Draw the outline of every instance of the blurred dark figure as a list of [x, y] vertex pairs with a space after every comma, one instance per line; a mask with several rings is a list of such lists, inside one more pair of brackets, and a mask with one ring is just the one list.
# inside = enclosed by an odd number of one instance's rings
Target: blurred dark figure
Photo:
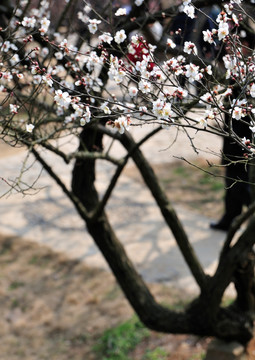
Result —
[[[225, 203], [225, 212], [221, 219], [217, 222], [212, 222], [209, 226], [213, 229], [227, 231], [236, 217], [241, 214], [244, 206], [249, 206], [251, 199], [251, 195], [249, 181], [249, 163], [246, 161], [244, 156], [245, 150], [232, 139], [228, 137], [225, 137], [223, 145], [223, 157], [222, 162], [226, 167], [225, 187], [226, 187], [224, 203]], [[243, 138], [252, 139], [252, 133], [249, 127], [249, 117], [245, 117], [240, 120], [232, 120], [232, 126], [233, 130], [241, 139]], [[239, 30], [239, 34], [244, 34], [239, 38], [244, 46], [243, 49], [244, 56], [250, 55], [248, 48], [253, 49], [255, 44], [255, 41], [253, 33], [249, 33], [240, 26]], [[225, 116], [225, 127], [227, 132], [231, 114]], [[233, 93], [233, 98], [238, 98], [239, 95], [242, 89], [235, 89]]]
[[[212, 222], [209, 226], [213, 229], [227, 231], [235, 218], [242, 213], [243, 206], [249, 206], [251, 200], [249, 182], [249, 164], [245, 161], [244, 154], [245, 150], [232, 139], [228, 137], [224, 138], [223, 149], [223, 157], [222, 162], [226, 167], [225, 176], [225, 196], [224, 200], [225, 210], [224, 214], [218, 222]], [[251, 139], [251, 131], [248, 125], [240, 120], [236, 120], [234, 119], [232, 123], [233, 131], [241, 138], [245, 137]], [[226, 115], [225, 119], [227, 128], [230, 121], [230, 115]], [[248, 118], [243, 118], [243, 121], [248, 122]]]
[[193, 19], [189, 17], [183, 12], [178, 13], [171, 22], [170, 27], [170, 35], [172, 35], [172, 39], [177, 46], [182, 50], [185, 42], [189, 41], [193, 42], [196, 46], [198, 51], [198, 55], [205, 58], [209, 59], [213, 59], [215, 56], [215, 44], [210, 44], [204, 41], [203, 36], [203, 31], [208, 29], [210, 31], [217, 26], [214, 23], [221, 9], [217, 6], [213, 5], [214, 6], [203, 7], [200, 13], [196, 11], [195, 16]]

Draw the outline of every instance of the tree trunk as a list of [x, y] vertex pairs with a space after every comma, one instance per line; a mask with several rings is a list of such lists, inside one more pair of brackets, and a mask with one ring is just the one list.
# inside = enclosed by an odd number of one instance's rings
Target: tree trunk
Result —
[[[203, 282], [204, 290], [199, 298], [192, 302], [185, 312], [179, 313], [171, 310], [158, 304], [152, 295], [141, 277], [128, 257], [123, 246], [117, 237], [108, 220], [107, 216], [103, 210], [96, 218], [85, 218], [88, 230], [107, 262], [131, 305], [141, 320], [147, 327], [157, 331], [177, 334], [178, 333], [189, 333], [202, 336], [215, 336], [223, 339], [232, 340], [236, 340], [244, 343], [250, 340], [252, 336], [252, 323], [248, 315], [244, 314], [241, 315], [228, 309], [223, 309], [218, 306], [213, 306], [214, 297], [212, 295], [215, 290], [209, 277], [205, 277]], [[94, 185], [95, 177], [95, 160], [88, 159], [84, 160], [80, 159], [76, 161], [73, 171], [72, 188], [74, 193], [81, 201], [88, 211], [92, 211], [96, 209], [99, 203], [99, 197]], [[96, 140], [96, 149], [101, 143], [101, 137], [90, 129], [87, 134], [83, 130], [81, 141], [81, 146], [93, 151], [94, 147], [92, 139]], [[211, 289], [212, 293], [208, 290]]]

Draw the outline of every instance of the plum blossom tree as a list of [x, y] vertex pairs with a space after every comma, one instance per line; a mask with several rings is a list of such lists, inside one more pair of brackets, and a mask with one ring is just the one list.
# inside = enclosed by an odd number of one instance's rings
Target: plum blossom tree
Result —
[[[156, 331], [216, 336], [225, 339], [235, 339], [244, 343], [251, 339], [253, 330], [251, 313], [254, 309], [254, 256], [252, 251], [255, 240], [254, 202], [232, 225], [224, 243], [216, 272], [212, 277], [206, 274], [172, 205], [161, 187], [153, 170], [139, 147], [156, 133], [170, 128], [195, 129], [206, 137], [207, 132], [230, 138], [243, 149], [244, 157], [239, 161], [252, 163], [255, 149], [254, 139], [242, 139], [234, 132], [232, 124], [236, 121], [244, 122], [254, 134], [255, 125], [254, 109], [255, 87], [255, 52], [243, 41], [240, 26], [246, 34], [254, 34], [254, 8], [248, 1], [234, 0], [224, 3], [220, 1], [192, 1], [174, 2], [167, 8], [151, 12], [148, 0], [133, 1], [131, 10], [114, 6], [114, 2], [97, 3], [71, 0], [60, 1], [57, 14], [54, 2], [46, 1], [19, 0], [14, 2], [2, 1], [0, 7], [0, 94], [1, 105], [0, 128], [1, 138], [12, 146], [25, 145], [28, 150], [56, 182], [73, 204], [112, 270], [128, 300], [145, 325]], [[178, 313], [159, 304], [135, 269], [123, 246], [113, 230], [106, 212], [106, 206], [118, 180], [129, 159], [133, 159], [161, 212], [166, 224], [172, 232], [183, 256], [200, 289], [200, 294], [183, 313]], [[110, 162], [116, 169], [104, 194], [99, 196], [96, 186], [96, 163], [98, 159]], [[46, 158], [50, 151], [66, 164], [73, 162], [72, 185], [67, 186]], [[183, 13], [195, 23], [196, 29], [188, 40], [183, 40], [184, 30], [170, 31], [172, 18], [179, 13]], [[221, 306], [222, 297], [227, 287], [233, 281], [238, 291], [235, 304], [227, 308]], [[126, 151], [124, 157], [111, 156], [108, 148], [104, 148], [102, 140], [106, 137], [120, 143]], [[137, 143], [129, 133], [129, 127], [138, 124], [148, 127], [148, 133]], [[77, 138], [79, 142], [78, 150], [70, 152], [61, 146], [59, 139]], [[205, 107], [202, 117], [193, 116], [194, 107], [200, 103]], [[250, 222], [240, 236], [233, 242], [235, 233], [248, 218]], [[210, 8], [214, 4], [220, 7], [217, 18], [210, 18]], [[154, 23], [160, 24], [160, 41], [153, 36]], [[12, 188], [26, 193], [26, 188], [19, 182], [15, 182]], [[231, 121], [226, 127], [225, 114], [231, 114]], [[117, 95], [111, 94], [113, 84], [117, 90]], [[180, 39], [179, 43], [174, 42], [176, 37]], [[191, 92], [190, 85], [197, 90]], [[150, 124], [156, 125], [151, 129]]]

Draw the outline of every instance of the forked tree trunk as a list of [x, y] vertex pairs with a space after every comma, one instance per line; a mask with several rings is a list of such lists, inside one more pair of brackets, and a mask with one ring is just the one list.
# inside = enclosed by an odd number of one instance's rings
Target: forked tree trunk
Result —
[[[172, 311], [158, 304], [152, 295], [141, 277], [128, 257], [123, 246], [117, 237], [109, 222], [105, 212], [101, 212], [98, 217], [86, 220], [88, 230], [110, 267], [131, 305], [142, 321], [148, 327], [157, 331], [171, 333], [189, 333], [204, 336], [215, 336], [224, 339], [238, 340], [243, 343], [249, 341], [252, 336], [252, 322], [248, 314], [242, 313], [221, 308], [214, 296], [216, 286], [210, 277], [205, 277], [202, 287], [204, 287], [200, 296], [193, 302], [190, 305], [185, 312], [179, 313]], [[99, 203], [99, 198], [95, 186], [95, 160], [90, 159], [82, 160], [80, 159], [76, 161], [73, 171], [72, 188], [74, 193], [82, 202], [85, 207], [90, 211], [95, 210]], [[87, 132], [83, 132], [81, 140], [81, 144], [91, 151], [95, 147], [98, 149], [101, 143], [101, 138], [96, 130], [91, 129]], [[96, 140], [94, 145], [92, 139]]]

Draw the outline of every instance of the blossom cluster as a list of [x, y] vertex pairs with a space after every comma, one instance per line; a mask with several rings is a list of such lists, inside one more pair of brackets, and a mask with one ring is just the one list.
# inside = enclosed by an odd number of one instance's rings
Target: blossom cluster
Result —
[[[184, 41], [182, 51], [175, 56], [167, 54], [167, 50], [173, 50], [177, 47], [170, 33], [163, 39], [166, 51], [161, 60], [157, 60], [156, 46], [151, 44], [140, 34], [128, 34], [125, 29], [120, 27], [113, 33], [109, 24], [109, 20], [99, 16], [88, 4], [77, 15], [77, 21], [89, 34], [90, 41], [83, 41], [82, 46], [78, 46], [77, 38], [72, 33], [58, 32], [54, 28], [55, 23], [51, 16], [49, 0], [42, 0], [38, 9], [30, 8], [22, 15], [28, 1], [22, 0], [10, 22], [10, 37], [1, 36], [0, 49], [0, 89], [2, 101], [9, 104], [8, 113], [9, 119], [29, 133], [35, 133], [43, 121], [24, 115], [26, 108], [23, 96], [40, 104], [44, 104], [53, 119], [65, 129], [78, 128], [92, 122], [102, 121], [117, 129], [121, 134], [135, 122], [157, 123], [164, 127], [191, 125], [196, 128], [213, 128], [215, 123], [222, 122], [222, 114], [230, 114], [234, 121], [243, 121], [249, 115], [251, 128], [255, 127], [253, 101], [255, 94], [255, 56], [251, 51], [248, 56], [244, 56], [242, 42], [238, 31], [242, 18], [237, 10], [240, 2], [232, 0], [223, 6], [213, 24], [214, 28], [203, 30], [203, 41], [215, 47], [221, 46], [227, 49], [221, 58], [221, 66], [225, 71], [224, 82], [218, 84], [212, 66], [199, 58], [198, 44], [188, 40]], [[204, 106], [203, 114], [198, 119], [188, 118], [183, 109], [193, 101]], [[192, 19], [196, 18], [197, 11], [190, 0], [182, 1], [180, 10]], [[120, 7], [115, 9], [112, 17], [114, 22], [129, 15], [126, 8]], [[242, 93], [236, 96], [232, 89], [238, 86], [242, 88]], [[191, 87], [200, 89], [200, 93], [195, 95], [190, 92]], [[105, 68], [108, 84], [101, 75]], [[136, 0], [134, 6], [141, 6], [143, 2]]]

